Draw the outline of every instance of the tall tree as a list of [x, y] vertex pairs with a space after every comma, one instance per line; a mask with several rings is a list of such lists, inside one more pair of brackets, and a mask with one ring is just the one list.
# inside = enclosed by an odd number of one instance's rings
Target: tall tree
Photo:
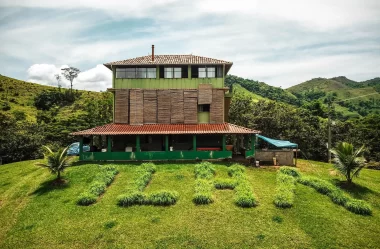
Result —
[[62, 74], [69, 82], [70, 80], [70, 89], [72, 93], [73, 83], [74, 79], [78, 76], [81, 71], [77, 68], [73, 67], [70, 67], [61, 69], [62, 70]]
[[61, 76], [58, 74], [56, 74], [54, 75], [56, 79], [58, 84], [58, 88], [60, 89], [61, 87], [61, 83], [60, 85], [61, 80]]

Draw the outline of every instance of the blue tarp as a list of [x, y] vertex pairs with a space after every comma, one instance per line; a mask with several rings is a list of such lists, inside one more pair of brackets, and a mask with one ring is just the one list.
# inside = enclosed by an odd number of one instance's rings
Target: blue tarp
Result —
[[257, 134], [256, 136], [273, 145], [280, 148], [290, 148], [288, 147], [294, 148], [298, 147], [298, 145], [294, 143], [287, 141], [281, 140], [277, 140], [273, 139], [260, 135]]

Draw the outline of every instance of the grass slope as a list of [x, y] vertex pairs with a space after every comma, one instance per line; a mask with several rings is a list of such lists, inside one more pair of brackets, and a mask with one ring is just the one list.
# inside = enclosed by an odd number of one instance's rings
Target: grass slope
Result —
[[[36, 107], [34, 105], [34, 98], [40, 93], [45, 90], [52, 90], [57, 89], [56, 87], [46, 86], [34, 83], [27, 82], [0, 75], [0, 103], [6, 102], [10, 104], [11, 109], [5, 112], [14, 113], [20, 110], [26, 114], [26, 120], [34, 122], [36, 121], [37, 111]], [[65, 119], [69, 116], [74, 115], [80, 115], [82, 112], [81, 107], [86, 99], [91, 99], [96, 98], [100, 96], [100, 92], [95, 92], [79, 90], [82, 94], [80, 98], [70, 105], [60, 108], [58, 113], [56, 117], [58, 119]]]
[[[176, 205], [166, 207], [144, 206], [118, 207], [116, 197], [132, 185], [137, 172], [137, 164], [116, 164], [120, 172], [97, 203], [87, 207], [76, 205], [77, 196], [87, 188], [99, 171], [99, 164], [80, 164], [67, 170], [64, 175], [68, 182], [67, 186], [59, 188], [48, 185], [53, 178], [46, 170], [33, 165], [35, 161], [26, 161], [0, 166], [0, 232], [0, 248], [189, 248], [361, 248], [376, 248], [380, 242], [378, 234], [380, 230], [380, 171], [364, 170], [356, 181], [357, 185], [346, 192], [353, 197], [365, 200], [373, 206], [373, 216], [356, 215], [331, 202], [328, 197], [320, 194], [311, 188], [300, 184], [296, 185], [293, 208], [285, 209], [276, 208], [273, 203], [276, 184], [276, 168], [247, 168], [246, 175], [258, 201], [259, 205], [253, 208], [239, 208], [234, 203], [234, 190], [214, 190], [215, 201], [211, 204], [198, 206], [192, 202], [195, 180], [193, 163], [163, 163], [157, 165], [157, 171], [144, 192], [148, 193], [165, 189], [178, 191], [179, 199]], [[341, 180], [330, 168], [329, 164], [299, 160], [299, 168], [303, 175], [316, 176], [339, 185]], [[228, 178], [226, 164], [215, 164], [217, 178]]]

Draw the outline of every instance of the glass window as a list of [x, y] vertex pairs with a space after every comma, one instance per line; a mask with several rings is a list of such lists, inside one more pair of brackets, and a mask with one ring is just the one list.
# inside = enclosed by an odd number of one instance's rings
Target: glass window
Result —
[[210, 112], [210, 104], [201, 104], [203, 105], [198, 105], [198, 112]]
[[173, 78], [173, 68], [165, 68], [164, 71], [164, 78]]
[[198, 70], [198, 77], [201, 78], [206, 78], [207, 74], [206, 76], [206, 68], [204, 67], [200, 67]]
[[125, 69], [123, 68], [116, 68], [116, 78], [125, 78]]
[[207, 67], [207, 78], [215, 78], [215, 67]]
[[136, 69], [134, 68], [128, 68], [124, 69], [126, 70], [125, 78], [136, 78]]
[[146, 78], [147, 76], [147, 68], [137, 68], [137, 77], [135, 78]]
[[182, 74], [182, 69], [180, 68], [174, 68], [174, 78], [181, 78]]
[[147, 78], [156, 78], [156, 68], [147, 68]]

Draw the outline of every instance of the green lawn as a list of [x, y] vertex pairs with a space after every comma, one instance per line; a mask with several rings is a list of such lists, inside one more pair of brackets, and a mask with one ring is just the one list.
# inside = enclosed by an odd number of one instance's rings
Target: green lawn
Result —
[[[329, 198], [304, 185], [297, 184], [294, 207], [287, 209], [276, 208], [273, 203], [274, 192], [276, 185], [276, 168], [247, 168], [247, 175], [259, 205], [253, 208], [239, 208], [233, 202], [234, 190], [214, 190], [215, 202], [209, 205], [197, 206], [193, 204], [192, 197], [194, 190], [194, 163], [175, 163], [157, 164], [157, 171], [145, 191], [174, 190], [181, 195], [176, 205], [168, 207], [142, 206], [122, 207], [116, 206], [116, 197], [125, 192], [132, 183], [138, 164], [117, 164], [120, 172], [105, 193], [96, 204], [87, 207], [75, 205], [77, 198], [89, 185], [99, 170], [98, 164], [84, 164], [69, 168], [64, 174], [69, 184], [62, 188], [53, 187], [49, 184], [53, 177], [46, 170], [33, 165], [36, 161], [27, 161], [0, 166], [0, 248], [254, 248], [376, 248], [380, 243], [380, 171], [364, 170], [359, 178], [355, 180], [357, 186], [349, 190], [349, 194], [356, 198], [365, 200], [373, 206], [373, 216], [356, 215], [331, 202]], [[342, 179], [333, 172], [328, 164], [300, 160], [299, 167], [302, 174], [317, 176], [338, 184]], [[228, 177], [226, 164], [216, 164], [217, 177]]]

